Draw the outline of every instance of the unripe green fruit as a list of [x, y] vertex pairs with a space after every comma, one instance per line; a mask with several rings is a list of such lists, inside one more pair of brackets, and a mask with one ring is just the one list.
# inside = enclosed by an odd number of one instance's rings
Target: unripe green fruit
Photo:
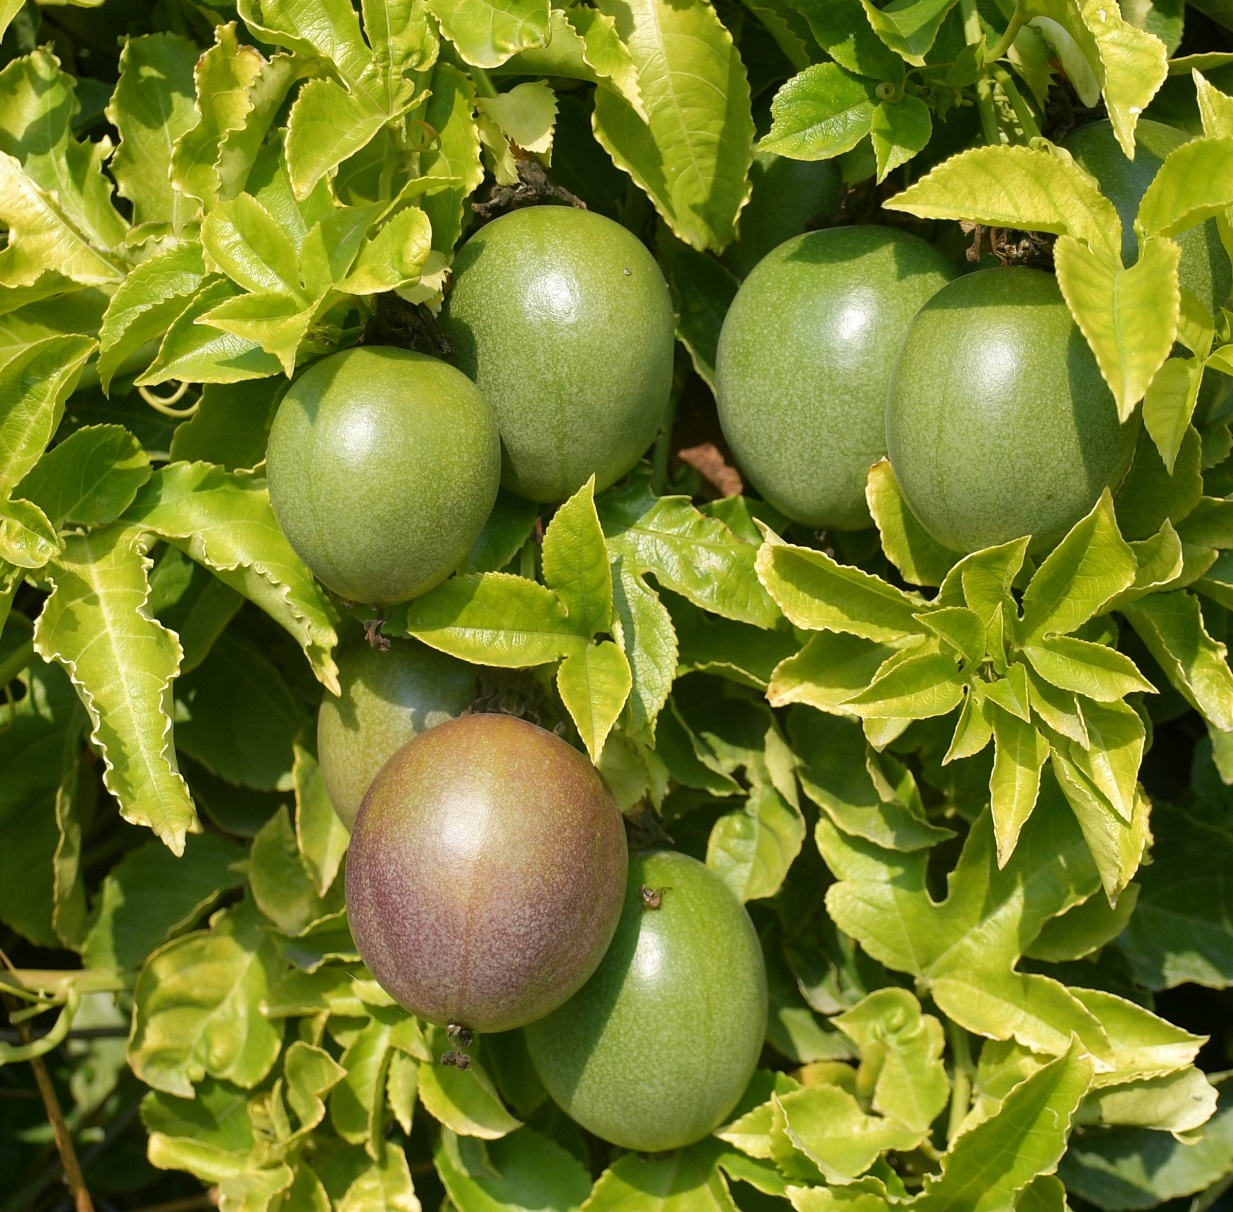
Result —
[[1026, 535], [1034, 536], [1036, 550], [1054, 543], [1093, 506], [1105, 487], [1117, 485], [1132, 462], [1138, 422], [1119, 424], [1115, 403], [1052, 275], [1028, 268], [993, 268], [966, 275], [945, 286], [918, 312], [901, 350], [891, 383], [886, 419], [889, 458], [903, 493], [915, 516], [936, 540], [953, 550], [966, 553]]
[[453, 367], [427, 356], [389, 347], [360, 347], [322, 358], [294, 381], [283, 398], [271, 428], [266, 463], [271, 505], [288, 541], [318, 579], [341, 597], [357, 602], [392, 606], [424, 592], [446, 578], [469, 552], [495, 502], [500, 472], [499, 438], [492, 411], [474, 384]]
[[796, 522], [845, 530], [860, 529], [871, 524], [864, 493], [869, 467], [885, 454], [885, 400], [894, 357], [917, 309], [952, 277], [955, 269], [935, 247], [912, 235], [889, 228], [866, 226], [833, 228], [796, 237], [773, 250], [749, 274], [728, 311], [719, 340], [716, 368], [719, 417], [725, 436], [743, 473], [767, 500]]
[[[748, 1085], [764, 1042], [767, 1017], [766, 971], [760, 944], [746, 911], [723, 881], [701, 862], [677, 852], [657, 851], [631, 855], [624, 909], [611, 946], [594, 976], [569, 1002], [524, 1032], [534, 1067], [554, 1101], [582, 1127], [623, 1148], [653, 1152], [676, 1148], [699, 1140], [724, 1121]], [[657, 909], [644, 900], [643, 887], [659, 898]]]
[[338, 657], [341, 697], [325, 694], [318, 713], [317, 741], [321, 773], [335, 811], [348, 829], [352, 828], [362, 800], [373, 778], [397, 749], [418, 734], [460, 714], [467, 707], [475, 688], [475, 668], [415, 641], [393, 640], [388, 652], [363, 642], [342, 651]]
[[[1103, 193], [1112, 201], [1122, 222], [1122, 255], [1125, 266], [1133, 265], [1138, 259], [1138, 241], [1132, 226], [1142, 197], [1167, 155], [1190, 140], [1188, 135], [1174, 127], [1141, 118], [1135, 128], [1135, 158], [1129, 161], [1115, 138], [1111, 122], [1106, 120], [1085, 125], [1072, 131], [1061, 144], [1098, 182]], [[1215, 219], [1175, 236], [1182, 249], [1179, 271], [1180, 284], [1214, 312], [1228, 299], [1233, 272], [1221, 242]]]
[[481, 228], [463, 247], [455, 260], [453, 283], [442, 314], [442, 325], [453, 346], [457, 364], [476, 382], [495, 409], [503, 447], [502, 486], [533, 501], [558, 502], [570, 497], [594, 473], [597, 490], [609, 486], [632, 468], [653, 441], [665, 419], [673, 369], [674, 321], [668, 289], [652, 255], [628, 230], [603, 216], [567, 207], [541, 206], [513, 211]]
[[615, 801], [590, 761], [554, 734], [511, 716], [479, 714], [448, 721], [417, 736], [394, 754], [371, 783], [353, 830], [346, 871], [346, 905], [355, 946], [375, 978], [403, 1007], [437, 1025], [457, 1024], [478, 1031], [502, 1031], [521, 1026], [552, 1011], [582, 986], [604, 956], [620, 916], [628, 860], [623, 822]]

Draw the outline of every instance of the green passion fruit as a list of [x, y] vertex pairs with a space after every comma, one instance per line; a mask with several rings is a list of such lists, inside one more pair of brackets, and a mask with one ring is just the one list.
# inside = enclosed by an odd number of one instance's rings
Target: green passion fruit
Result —
[[495, 409], [504, 453], [502, 483], [509, 491], [538, 502], [560, 502], [569, 497], [594, 474], [597, 490], [609, 486], [632, 468], [653, 441], [665, 419], [674, 363], [674, 318], [666, 283], [652, 255], [627, 229], [601, 215], [566, 207], [540, 206], [513, 211], [480, 228], [460, 250], [441, 320], [459, 366], [476, 382]]
[[592, 978], [571, 1000], [524, 1032], [533, 1065], [553, 1100], [582, 1127], [623, 1148], [652, 1152], [677, 1148], [702, 1138], [723, 1122], [746, 1088], [762, 1048], [767, 1022], [767, 985], [762, 949], [749, 917], [731, 890], [705, 864], [677, 852], [654, 851], [632, 854], [624, 906], [612, 945]]
[[[1111, 123], [1106, 120], [1088, 124], [1073, 130], [1061, 144], [1095, 179], [1116, 208], [1122, 223], [1122, 252], [1124, 264], [1130, 266], [1138, 260], [1138, 245], [1133, 225], [1141, 199], [1167, 155], [1188, 141], [1190, 136], [1172, 126], [1141, 118], [1135, 128], [1135, 158], [1127, 159], [1115, 137]], [[1180, 284], [1214, 312], [1228, 299], [1233, 272], [1219, 236], [1215, 219], [1175, 236], [1182, 249], [1179, 271]]]
[[893, 372], [886, 413], [886, 434], [890, 461], [907, 503], [926, 530], [946, 547], [963, 554], [1030, 534], [1038, 551], [1054, 543], [1093, 506], [1106, 486], [1116, 487], [1131, 464], [1138, 422], [1119, 423], [1115, 403], [1052, 275], [1029, 268], [992, 268], [971, 273], [948, 284], [923, 306], [912, 323]]
[[344, 649], [337, 657], [341, 696], [325, 694], [318, 713], [317, 740], [321, 773], [335, 811], [349, 830], [353, 827], [364, 793], [379, 770], [397, 749], [423, 731], [458, 715], [466, 708], [475, 691], [475, 668], [412, 640], [394, 640], [387, 651], [363, 642]]
[[613, 797], [590, 762], [556, 735], [511, 716], [475, 714], [444, 722], [411, 740], [393, 755], [373, 780], [354, 826], [346, 869], [346, 901], [351, 929], [359, 953], [377, 981], [405, 1008], [435, 1024], [488, 1032], [509, 1030], [544, 1016], [579, 989], [603, 958], [620, 916], [628, 860], [623, 821]]
[[430, 589], [448, 576], [470, 550], [495, 502], [500, 476], [500, 443], [493, 412], [476, 386], [455, 368], [427, 356], [389, 347], [360, 347], [318, 360], [292, 383], [280, 404], [269, 435], [266, 465], [271, 504], [287, 540], [321, 582], [347, 600], [384, 606], [399, 603]]
[[861, 529], [871, 524], [864, 493], [869, 467], [885, 454], [885, 401], [895, 355], [917, 309], [955, 275], [953, 266], [935, 247], [912, 235], [881, 226], [838, 227], [793, 238], [772, 251], [750, 272], [727, 313], [720, 336], [716, 367], [718, 410], [723, 432], [742, 471], [769, 502], [795, 521], [844, 530]]

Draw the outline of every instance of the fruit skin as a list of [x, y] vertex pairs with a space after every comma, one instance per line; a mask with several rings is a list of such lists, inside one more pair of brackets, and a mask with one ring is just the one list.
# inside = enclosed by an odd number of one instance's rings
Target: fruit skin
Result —
[[321, 582], [347, 600], [380, 605], [395, 605], [430, 589], [448, 576], [470, 550], [495, 502], [499, 482], [500, 450], [495, 418], [483, 396], [463, 374], [439, 360], [400, 349], [373, 346], [350, 349], [319, 360], [293, 382], [281, 402], [272, 426], [265, 460], [271, 504], [288, 541]]
[[719, 341], [716, 368], [719, 419], [741, 470], [767, 500], [796, 522], [845, 530], [861, 529], [871, 524], [864, 493], [869, 467], [885, 454], [885, 399], [894, 357], [917, 309], [956, 273], [952, 265], [935, 247], [912, 235], [889, 228], [864, 226], [833, 228], [796, 237], [773, 250], [750, 272], [727, 313]]
[[[524, 1031], [532, 1063], [555, 1102], [584, 1128], [621, 1147], [650, 1152], [672, 1149], [700, 1139], [722, 1123], [748, 1085], [763, 1044], [767, 1018], [766, 972], [759, 940], [745, 910], [725, 883], [701, 862], [677, 852], [653, 851], [632, 854], [623, 913], [611, 947], [592, 979], [564, 1006]], [[659, 909], [644, 907], [642, 886], [661, 892]]]
[[378, 773], [366, 795], [352, 834], [346, 872], [346, 903], [356, 947], [375, 978], [403, 1007], [439, 1026], [456, 1023], [476, 1031], [502, 1031], [521, 1026], [551, 1011], [581, 987], [601, 960], [616, 928], [625, 888], [628, 857], [622, 818], [612, 795], [588, 760], [551, 732], [510, 716], [475, 714], [442, 723], [402, 746]]
[[[1135, 128], [1135, 160], [1125, 158], [1108, 120], [1087, 124], [1072, 131], [1061, 144], [1098, 182], [1117, 210], [1122, 223], [1122, 257], [1127, 267], [1138, 260], [1138, 243], [1132, 225], [1143, 195], [1167, 155], [1190, 140], [1188, 134], [1175, 128], [1149, 119], [1140, 119]], [[1180, 285], [1194, 294], [1214, 312], [1227, 300], [1233, 280], [1233, 269], [1223, 248], [1215, 219], [1175, 236], [1182, 249], [1179, 271]]]
[[442, 314], [442, 325], [453, 346], [456, 364], [476, 382], [495, 409], [503, 447], [502, 486], [517, 494], [539, 502], [563, 502], [595, 473], [597, 490], [607, 487], [631, 469], [653, 441], [665, 419], [671, 384], [675, 338], [673, 313], [667, 286], [652, 255], [628, 230], [603, 216], [568, 207], [542, 206], [515, 210], [484, 226], [466, 242], [455, 260], [453, 283]]
[[950, 549], [966, 553], [1028, 534], [1035, 536], [1034, 551], [1053, 544], [1094, 505], [1105, 486], [1116, 487], [1132, 462], [1138, 423], [1119, 424], [1114, 401], [1052, 275], [1029, 268], [991, 268], [960, 277], [941, 290], [919, 311], [900, 352], [890, 387], [886, 417], [889, 458], [909, 507], [932, 536]]
[[460, 714], [473, 696], [476, 678], [474, 668], [415, 641], [393, 640], [388, 652], [364, 642], [343, 650], [338, 657], [341, 697], [325, 694], [318, 713], [317, 738], [321, 773], [336, 813], [349, 830], [353, 827], [363, 796], [375, 775], [395, 751], [418, 734]]

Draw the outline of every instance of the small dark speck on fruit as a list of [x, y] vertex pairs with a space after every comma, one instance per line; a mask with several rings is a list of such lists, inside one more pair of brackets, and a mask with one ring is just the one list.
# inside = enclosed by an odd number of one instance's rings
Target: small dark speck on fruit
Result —
[[463, 1048], [470, 1046], [473, 1041], [473, 1034], [471, 1030], [459, 1024], [454, 1023], [447, 1026], [447, 1035], [450, 1040]]
[[646, 885], [642, 885], [640, 890], [644, 910], [657, 910], [661, 908], [663, 899], [663, 894], [670, 890], [669, 888], [653, 889]]
[[628, 267], [623, 270], [625, 276], [631, 276], [632, 270]]

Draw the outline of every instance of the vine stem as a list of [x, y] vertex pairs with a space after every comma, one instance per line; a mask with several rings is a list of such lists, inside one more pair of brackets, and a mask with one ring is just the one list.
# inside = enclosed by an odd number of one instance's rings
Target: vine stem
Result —
[[1008, 53], [1024, 23], [1026, 15], [1022, 3], [1017, 3], [1009, 23], [1001, 39], [987, 54], [987, 61], [995, 62]]
[[994, 79], [1002, 88], [1028, 140], [1041, 137], [1041, 131], [1029, 106], [1009, 73], [999, 68], [994, 74]]
[[946, 1032], [953, 1056], [952, 1091], [947, 1132], [948, 1147], [954, 1141], [970, 1109], [974, 1065], [972, 1059], [969, 1038], [966, 1031], [947, 1019]]
[[[986, 143], [996, 145], [1001, 143], [994, 106], [992, 81], [983, 74], [976, 82], [976, 102], [983, 135]], [[984, 36], [976, 0], [960, 0], [960, 4], [965, 40], [968, 45], [979, 46], [983, 41]]]
[[[29, 1060], [53, 1135], [76, 1212], [94, 1212], [94, 1204], [88, 1191], [67, 1124], [49, 1072], [41, 1056], [34, 1056]], [[28, 1045], [33, 1041], [33, 1034], [25, 1023], [20, 1022], [17, 1029], [24, 1043]], [[17, 1004], [15, 999], [4, 995], [5, 1004], [12, 1010]]]
[[0, 662], [0, 686], [5, 686], [33, 662], [36, 654], [32, 640], [19, 647], [5, 660]]

